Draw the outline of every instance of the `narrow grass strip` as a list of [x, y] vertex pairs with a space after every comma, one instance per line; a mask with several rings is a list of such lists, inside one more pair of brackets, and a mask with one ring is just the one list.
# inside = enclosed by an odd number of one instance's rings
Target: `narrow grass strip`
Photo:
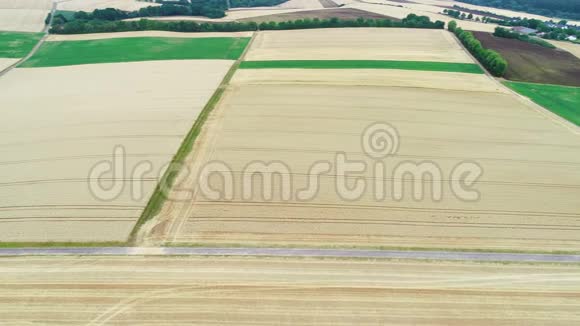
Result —
[[185, 138], [177, 152], [173, 158], [170, 166], [162, 177], [155, 189], [153, 194], [148, 203], [134, 227], [129, 238], [129, 243], [135, 243], [137, 234], [142, 225], [157, 215], [160, 211], [167, 198], [163, 189], [171, 189], [185, 159], [191, 151], [196, 140], [201, 131], [204, 124], [211, 113], [219, 102], [227, 87], [231, 79], [239, 67], [239, 63], [237, 60], [232, 66], [224, 78], [219, 86], [198, 116], [193, 126]]
[[396, 69], [407, 70], [430, 71], [453, 72], [479, 74], [483, 74], [483, 71], [478, 64], [466, 63], [432, 62], [414, 61], [369, 60], [278, 60], [276, 61], [245, 61], [241, 63], [240, 68], [243, 69]]
[[536, 103], [567, 120], [579, 126], [580, 126], [580, 88], [576, 87], [562, 86], [558, 85], [540, 84], [507, 81], [503, 83], [508, 87], [520, 94], [529, 98]]
[[142, 225], [156, 216], [160, 211], [167, 198], [163, 189], [171, 189], [184, 161], [193, 148], [196, 138], [200, 133], [205, 122], [211, 113], [219, 103], [229, 84], [235, 72], [239, 69], [240, 63], [251, 45], [253, 38], [239, 38], [239, 45], [234, 46], [242, 46], [242, 50], [237, 59], [231, 67], [214, 93], [202, 110], [198, 116], [194, 124], [182, 143], [176, 154], [175, 154], [169, 167], [166, 171], [157, 185], [152, 196], [135, 225], [129, 237], [129, 243], [134, 244], [137, 240], [138, 233]]
[[0, 32], [0, 58], [22, 58], [28, 55], [29, 53], [40, 40], [44, 35], [41, 33], [35, 33], [13, 32]]
[[160, 37], [137, 37], [133, 38], [120, 38], [93, 40], [45, 42], [33, 56], [20, 67], [50, 67], [89, 64], [146, 61], [159, 60], [215, 59], [238, 60], [251, 38], [220, 37], [210, 38], [182, 38]]

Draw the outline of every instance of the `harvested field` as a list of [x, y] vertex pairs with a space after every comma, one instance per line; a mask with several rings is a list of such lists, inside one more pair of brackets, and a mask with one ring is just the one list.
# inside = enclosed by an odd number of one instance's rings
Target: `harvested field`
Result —
[[21, 58], [26, 56], [34, 47], [42, 37], [42, 34], [38, 33], [28, 33], [6, 32], [0, 32], [0, 58]]
[[241, 64], [239, 68], [246, 69], [389, 69], [408, 70], [431, 71], [458, 72], [480, 74], [484, 73], [479, 65], [471, 63], [458, 63], [438, 62], [416, 61], [397, 61], [375, 60], [295, 60], [288, 60], [286, 61], [246, 61]]
[[161, 60], [209, 59], [225, 59], [234, 60], [239, 58], [249, 41], [249, 38], [231, 38], [227, 37], [217, 38], [174, 38], [152, 37], [134, 37], [130, 38], [119, 38], [96, 40], [45, 42], [35, 54], [21, 66], [24, 67], [47, 67], [73, 65], [103, 63]]
[[52, 4], [52, 0], [0, 0], [0, 31], [38, 32], [42, 31], [45, 25], [44, 21], [51, 8]]
[[37, 9], [48, 10], [51, 8], [51, 4], [52, 0], [0, 0], [0, 9], [30, 9], [35, 10]]
[[340, 6], [335, 2], [332, 0], [319, 0], [321, 4], [324, 8], [336, 8]]
[[[515, 11], [504, 9], [489, 7], [474, 5], [462, 2], [455, 1], [449, 0], [411, 0], [417, 3], [425, 4], [430, 5], [441, 5], [450, 6], [457, 5], [461, 7], [469, 8], [475, 10], [486, 11], [494, 13], [501, 16], [510, 17], [517, 17], [538, 19], [542, 21], [548, 21], [550, 20], [559, 21], [560, 19], [553, 17], [544, 16], [523, 12], [519, 11]], [[573, 24], [580, 24], [580, 22], [569, 21]]]
[[577, 310], [580, 300], [578, 266], [498, 264], [407, 262], [256, 258], [166, 258], [154, 257], [108, 258], [70, 257], [18, 258], [2, 258], [0, 268], [0, 300], [4, 309], [2, 318], [5, 323], [16, 325], [49, 321], [58, 324], [171, 325], [175, 324], [242, 325], [320, 325], [321, 320], [330, 325], [424, 324], [465, 325], [513, 324], [515, 320], [527, 325], [572, 325], [580, 322]]
[[508, 69], [504, 77], [510, 80], [517, 81], [574, 86], [580, 86], [580, 59], [568, 52], [556, 49], [551, 49], [537, 45], [513, 39], [509, 39], [496, 37], [489, 33], [475, 32], [476, 38], [481, 41], [484, 47], [498, 51], [508, 62]]
[[92, 12], [96, 9], [114, 8], [127, 11], [132, 11], [151, 6], [158, 6], [159, 4], [152, 2], [148, 2], [133, 0], [70, 0], [59, 3], [58, 8], [59, 10], [78, 11]]
[[339, 29], [296, 30], [286, 31], [272, 31], [260, 32], [255, 39], [245, 58], [249, 61], [280, 60], [378, 60], [423, 61], [474, 63], [471, 59], [462, 49], [455, 39], [447, 31], [439, 30], [406, 29], [396, 28], [341, 28]]
[[277, 8], [292, 9], [319, 9], [323, 8], [323, 6], [320, 1], [316, 0], [289, 0], [275, 7]]
[[568, 42], [561, 41], [547, 40], [549, 42], [559, 48], [569, 52], [576, 56], [578, 58], [580, 58], [580, 44], [575, 44]]
[[34, 32], [39, 32], [43, 30], [45, 25], [44, 21], [50, 10], [40, 10], [18, 9], [0, 9], [0, 31], [7, 31]]
[[277, 22], [292, 21], [300, 19], [323, 19], [338, 18], [344, 20], [354, 20], [359, 18], [372, 19], [389, 19], [395, 21], [399, 21], [400, 19], [369, 12], [357, 9], [347, 8], [339, 8], [335, 9], [328, 9], [307, 11], [303, 11], [263, 16], [241, 19], [239, 20], [241, 21], [268, 22], [273, 21]]
[[[429, 5], [409, 3], [407, 4], [392, 2], [394, 3], [389, 4], [385, 1], [358, 0], [348, 4], [347, 8], [354, 8], [401, 19], [405, 18], [407, 15], [412, 14], [423, 15], [427, 16], [433, 21], [439, 20], [447, 23], [454, 19], [446, 15], [440, 14], [442, 9], [435, 6]], [[458, 26], [466, 30], [493, 32], [496, 26], [493, 24], [487, 24], [470, 21], [464, 20], [466, 21], [459, 21]]]
[[[226, 60], [181, 60], [75, 66], [51, 68], [15, 69], [0, 79], [1, 118], [0, 130], [4, 134], [0, 141], [0, 173], [3, 177], [0, 186], [0, 242], [93, 241], [125, 241], [157, 183], [157, 179], [173, 156], [201, 110], [234, 61]], [[104, 187], [123, 185], [122, 191], [114, 198], [99, 197], [89, 188], [90, 171], [98, 162], [113, 161], [113, 151], [121, 145], [126, 156], [118, 155], [126, 167], [125, 173], [105, 171], [100, 177]], [[135, 175], [136, 167], [145, 168], [150, 165], [151, 169]]]
[[[151, 232], [144, 241], [210, 245], [411, 247], [500, 250], [580, 251], [580, 201], [580, 164], [578, 131], [505, 89], [489, 76], [478, 74], [392, 70], [306, 69], [242, 69], [236, 73], [220, 104], [212, 114], [190, 157], [190, 175], [182, 175], [179, 189], [198, 189], [197, 196], [191, 200], [166, 202], [157, 219], [151, 220]], [[377, 122], [389, 122], [397, 131], [397, 154], [380, 160], [388, 167], [382, 176], [372, 169], [376, 161], [361, 148], [364, 129]], [[452, 173], [456, 166], [474, 161], [483, 172], [477, 182], [477, 200], [468, 200], [456, 195], [451, 185], [460, 178]], [[209, 194], [202, 189], [223, 189], [224, 182], [218, 177], [208, 179], [208, 188], [195, 188], [204, 183], [196, 179], [205, 162], [224, 162], [219, 171], [231, 171], [234, 188], [222, 197]], [[283, 162], [271, 188], [246, 169], [256, 162]], [[396, 168], [406, 162], [435, 164], [438, 175], [401, 178]], [[364, 163], [364, 170], [350, 173], [338, 168], [338, 153], [345, 153], [347, 160]], [[345, 182], [367, 184], [359, 196], [345, 197], [336, 185]], [[254, 42], [249, 54], [269, 51], [268, 44], [284, 55], [276, 42]], [[316, 162], [329, 162], [328, 172], [314, 175], [311, 169]], [[305, 200], [300, 191], [312, 184], [317, 179], [317, 192]], [[413, 199], [410, 188], [423, 190], [423, 199]], [[375, 189], [380, 186], [388, 190], [377, 200]], [[286, 35], [269, 35], [272, 40], [287, 40]], [[442, 196], [438, 199], [431, 196], [438, 191], [432, 185], [439, 185]], [[356, 49], [362, 53], [374, 52], [360, 44]], [[450, 48], [450, 57], [461, 57]], [[330, 35], [325, 44], [334, 44]], [[325, 58], [321, 51], [318, 60]]]
[[19, 61], [19, 59], [7, 58], [0, 58], [0, 71], [1, 71], [7, 68], [15, 63]]
[[490, 83], [488, 78], [484, 75], [472, 75], [467, 78], [464, 73], [432, 72], [427, 74], [423, 71], [391, 70], [377, 70], [345, 69], [335, 70], [331, 69], [322, 71], [313, 69], [309, 70], [299, 69], [243, 69], [237, 71], [231, 82], [234, 85], [295, 85], [299, 84], [349, 86], [356, 85], [388, 87], [431, 88], [436, 84], [438, 89], [470, 91], [476, 89], [481, 92], [505, 92], [499, 85]]
[[580, 88], [576, 87], [568, 87], [553, 85], [534, 84], [528, 83], [506, 82], [507, 86], [521, 94], [529, 98], [558, 115], [579, 126], [580, 126]]

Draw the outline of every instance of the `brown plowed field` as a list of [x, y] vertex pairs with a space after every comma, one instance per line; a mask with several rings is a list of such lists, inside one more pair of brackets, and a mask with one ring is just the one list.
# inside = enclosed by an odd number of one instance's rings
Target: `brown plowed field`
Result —
[[363, 261], [263, 258], [225, 258], [99, 257], [17, 257], [0, 259], [0, 320], [3, 325], [168, 325], [451, 325], [579, 325], [580, 285], [577, 266], [520, 265], [516, 264], [503, 265], [475, 263]]
[[301, 19], [324, 19], [337, 18], [345, 20], [352, 20], [360, 18], [373, 19], [389, 19], [395, 21], [400, 21], [400, 19], [370, 12], [358, 9], [348, 8], [338, 8], [336, 9], [328, 9], [304, 11], [285, 13], [263, 16], [242, 19], [239, 21], [268, 22], [274, 21], [276, 22], [291, 21]]
[[574, 86], [580, 86], [580, 59], [568, 52], [558, 49], [552, 49], [513, 39], [509, 39], [496, 37], [489, 33], [481, 32], [473, 32], [477, 39], [481, 41], [484, 47], [497, 51], [508, 61], [508, 68], [505, 78], [510, 80], [517, 81]]

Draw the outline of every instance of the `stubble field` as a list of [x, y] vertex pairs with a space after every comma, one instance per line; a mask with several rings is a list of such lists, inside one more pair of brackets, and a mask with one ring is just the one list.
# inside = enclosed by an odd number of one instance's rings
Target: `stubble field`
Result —
[[[151, 222], [149, 240], [182, 244], [218, 245], [223, 244], [269, 246], [275, 245], [308, 246], [416, 247], [501, 250], [580, 251], [579, 210], [580, 181], [577, 131], [508, 91], [486, 75], [392, 70], [355, 70], [269, 69], [238, 70], [190, 158], [194, 172], [210, 161], [223, 161], [233, 173], [235, 187], [231, 198], [210, 199], [200, 194], [191, 201], [167, 202], [157, 219]], [[346, 153], [349, 160], [360, 160], [370, 167], [375, 163], [361, 148], [361, 136], [366, 127], [377, 122], [389, 122], [400, 134], [400, 147], [396, 155], [383, 160], [388, 169], [384, 176], [377, 175], [370, 169], [347, 176], [334, 165], [336, 153]], [[255, 162], [283, 162], [290, 171], [281, 173], [292, 180], [291, 199], [283, 198], [277, 178], [271, 200], [261, 195], [264, 189], [259, 180], [252, 179], [253, 192], [248, 196], [242, 192], [243, 173], [248, 164]], [[284, 50], [285, 40], [294, 47], [298, 57], [324, 60], [323, 51], [308, 49], [311, 39], [306, 37], [301, 45], [293, 33], [269, 34], [271, 42], [254, 42], [247, 57], [258, 57], [266, 53], [269, 59], [292, 57]], [[411, 180], [398, 178], [394, 167], [409, 161], [413, 163], [433, 162], [441, 169], [441, 175], [432, 179], [418, 178], [425, 192], [425, 199], [417, 201], [411, 197]], [[456, 196], [450, 184], [460, 179], [451, 173], [457, 164], [474, 161], [484, 170], [476, 186], [480, 196], [478, 200], [468, 201]], [[322, 48], [351, 48], [345, 53], [336, 51], [343, 59], [363, 57], [378, 45], [370, 40], [367, 47], [360, 41], [368, 31], [360, 30], [360, 39], [353, 30], [350, 39], [326, 37]], [[309, 167], [320, 161], [331, 162], [331, 171], [320, 176], [317, 196], [302, 201], [294, 191], [308, 186], [314, 177]], [[368, 186], [358, 200], [347, 200], [338, 193], [336, 184], [345, 177], [351, 185], [359, 179], [366, 180]], [[389, 192], [385, 199], [375, 200], [372, 186], [377, 180], [391, 190], [398, 181], [405, 185], [404, 199], [397, 199]], [[434, 184], [441, 184], [443, 197], [440, 201], [432, 199], [429, 188]], [[451, 58], [462, 61], [466, 54], [459, 48], [447, 46]], [[192, 173], [181, 186], [193, 188], [197, 185], [196, 173]], [[384, 57], [405, 52], [397, 47], [378, 51]], [[208, 180], [213, 189], [222, 189], [222, 181], [218, 178]], [[412, 31], [418, 34], [422, 32], [430, 36], [432, 31]], [[393, 44], [385, 40], [379, 44]]]
[[454, 62], [473, 63], [469, 56], [461, 50], [460, 46], [447, 31], [437, 30], [405, 29], [395, 28], [342, 28], [338, 29], [326, 29], [283, 31], [270, 31], [260, 32], [256, 37], [244, 60], [250, 61], [269, 60], [386, 60], [419, 61]]
[[[50, 68], [16, 69], [0, 80], [0, 97], [2, 101], [2, 140], [0, 146], [2, 184], [0, 188], [1, 205], [0, 210], [0, 241], [124, 241], [149, 198], [163, 167], [172, 157], [197, 116], [233, 62], [222, 60], [187, 61], [165, 61], [75, 66]], [[127, 169], [123, 175], [113, 175], [111, 171], [102, 176], [105, 187], [110, 187], [113, 180], [126, 183], [122, 193], [115, 199], [100, 200], [90, 191], [88, 183], [90, 169], [101, 161], [111, 160], [116, 146], [122, 146], [126, 154], [125, 162]], [[132, 169], [140, 162], [152, 163], [152, 170], [145, 175], [132, 176]], [[132, 187], [139, 189], [137, 198], [132, 198]], [[194, 82], [190, 82], [193, 75], [198, 77]]]
[[580, 292], [577, 266], [457, 263], [446, 262], [362, 261], [262, 258], [246, 258], [78, 257], [1, 258], [0, 271], [0, 300], [2, 308], [2, 321], [14, 325], [36, 323], [63, 325], [73, 324], [156, 325], [210, 324], [215, 325], [318, 325], [322, 323], [332, 325], [423, 324], [466, 325], [512, 324], [516, 321], [528, 325], [571, 325], [580, 322], [576, 307], [580, 304]]
[[52, 0], [0, 0], [0, 31], [41, 32], [45, 25], [44, 22], [47, 15], [50, 11], [52, 4]]
[[70, 0], [59, 3], [58, 10], [76, 11], [80, 11], [91, 12], [96, 9], [114, 8], [126, 11], [131, 11], [138, 10], [150, 6], [156, 6], [160, 5], [154, 2], [149, 2], [133, 0]]

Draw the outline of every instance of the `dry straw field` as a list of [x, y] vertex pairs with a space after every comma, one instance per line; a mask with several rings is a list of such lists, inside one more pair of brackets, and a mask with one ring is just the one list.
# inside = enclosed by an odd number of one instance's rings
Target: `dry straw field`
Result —
[[440, 30], [403, 29], [396, 28], [388, 29], [361, 28], [346, 28], [342, 29], [326, 29], [283, 31], [267, 31], [258, 33], [244, 60], [250, 61], [255, 60], [395, 60], [418, 61], [461, 62], [472, 62], [469, 56], [461, 50], [460, 45], [455, 41], [450, 33]]
[[124, 257], [110, 258], [72, 257], [2, 258], [0, 269], [0, 301], [2, 305], [2, 321], [13, 326], [37, 323], [63, 325], [183, 325], [187, 324], [206, 325], [322, 325], [432, 324], [451, 325], [507, 325], [516, 322], [527, 325], [571, 325], [580, 323], [577, 308], [580, 303], [577, 266], [505, 265], [475, 263], [359, 261], [259, 258], [200, 258]]
[[[237, 72], [221, 103], [214, 112], [191, 157], [191, 167], [195, 172], [205, 161], [222, 160], [233, 173], [236, 187], [232, 198], [214, 200], [200, 194], [192, 201], [166, 203], [158, 218], [149, 225], [153, 230], [149, 240], [213, 245], [224, 244], [249, 245], [412, 247], [512, 250], [580, 250], [580, 201], [580, 180], [577, 131], [505, 89], [484, 74], [382, 70], [242, 69]], [[416, 202], [410, 195], [411, 180], [404, 179], [405, 195], [401, 201], [388, 194], [385, 200], [375, 200], [371, 186], [367, 187], [359, 200], [350, 201], [336, 194], [336, 183], [346, 174], [334, 169], [321, 176], [318, 195], [307, 201], [300, 200], [293, 191], [289, 200], [276, 190], [271, 200], [264, 199], [259, 180], [252, 184], [255, 188], [251, 196], [242, 196], [242, 173], [248, 164], [257, 160], [265, 162], [279, 161], [287, 164], [294, 191], [306, 187], [314, 177], [309, 169], [316, 161], [334, 162], [337, 151], [346, 153], [349, 160], [362, 160], [370, 167], [375, 163], [361, 150], [361, 136], [365, 127], [378, 121], [390, 122], [398, 131], [401, 143], [396, 156], [383, 159], [387, 167], [386, 175], [378, 176], [370, 169], [349, 176], [350, 185], [358, 179], [372, 183], [380, 179], [390, 190], [396, 180], [393, 167], [402, 162], [434, 162], [443, 173], [434, 179], [419, 179], [425, 190], [425, 199]], [[268, 53], [269, 59], [289, 57], [280, 46], [268, 49], [268, 44], [283, 45], [286, 39], [300, 58], [323, 59], [327, 57], [299, 42], [296, 32], [279, 32], [272, 42], [258, 42], [268, 37], [259, 37], [247, 54], [249, 59]], [[459, 180], [452, 173], [455, 166], [466, 161], [478, 163], [484, 171], [475, 188], [481, 194], [478, 201], [466, 201], [454, 195], [449, 182]], [[344, 31], [350, 37], [345, 39], [329, 30], [322, 47], [351, 49], [341, 59], [360, 58], [376, 50], [377, 44], [369, 37], [367, 47], [362, 41], [367, 31], [362, 28], [358, 39], [355, 31]], [[431, 44], [434, 53], [450, 52], [450, 58], [465, 61], [465, 54], [458, 46], [450, 46], [446, 37], [439, 37], [439, 45]], [[382, 44], [395, 44], [401, 36], [391, 30], [380, 30]], [[430, 185], [441, 184], [443, 196], [441, 201], [431, 200]], [[392, 51], [396, 56], [407, 51], [403, 44], [382, 51], [387, 59]], [[192, 173], [181, 186], [194, 187], [197, 183], [197, 173]], [[408, 51], [417, 60], [421, 60], [413, 42], [408, 42]], [[220, 189], [222, 180], [210, 178], [210, 186]], [[434, 32], [413, 30], [409, 36]], [[307, 31], [302, 41], [311, 44]], [[425, 61], [432, 58], [432, 53], [425, 53]]]
[[[22, 69], [14, 70], [0, 80], [0, 97], [2, 101], [1, 132], [5, 135], [0, 142], [2, 184], [0, 188], [1, 205], [0, 210], [0, 241], [124, 241], [156, 185], [156, 178], [162, 168], [172, 157], [201, 110], [233, 62], [222, 60], [186, 61], [162, 61]], [[114, 147], [121, 145], [125, 150], [127, 171], [122, 175], [105, 174], [103, 178], [126, 182], [126, 186], [118, 198], [102, 202], [91, 193], [87, 180], [91, 168], [100, 161], [112, 159]], [[152, 162], [153, 171], [141, 177], [133, 177], [131, 168], [137, 166], [140, 161]], [[143, 187], [143, 197], [132, 199], [130, 186]], [[191, 76], [198, 76], [192, 83]]]
[[0, 31], [40, 32], [45, 26], [44, 22], [47, 15], [50, 11], [52, 4], [52, 0], [0, 0]]
[[97, 9], [114, 8], [127, 11], [131, 11], [150, 6], [159, 6], [153, 1], [122, 0], [69, 0], [65, 1], [61, 1], [58, 6], [59, 10], [92, 12], [93, 10]]

